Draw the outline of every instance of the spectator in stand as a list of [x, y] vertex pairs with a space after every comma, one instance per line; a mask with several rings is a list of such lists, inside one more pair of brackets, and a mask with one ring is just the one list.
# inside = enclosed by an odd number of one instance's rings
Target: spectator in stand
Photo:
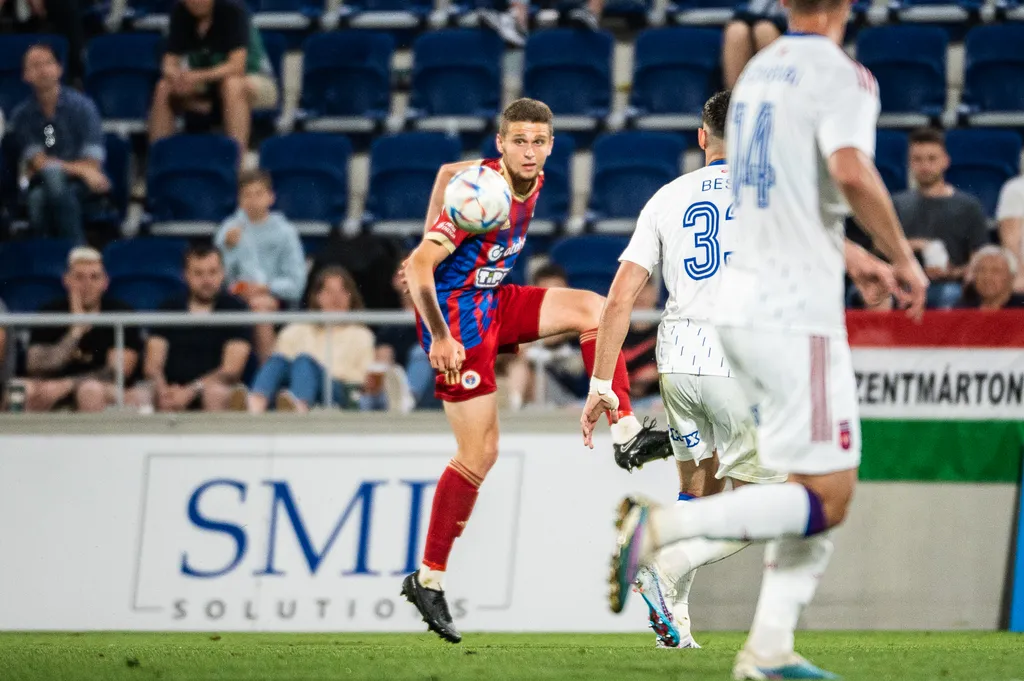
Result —
[[[505, 12], [492, 7], [490, 3], [488, 7], [478, 11], [478, 16], [485, 25], [495, 31], [511, 47], [521, 47], [525, 45], [528, 32], [530, 1], [526, 0], [507, 0]], [[571, 8], [566, 15], [569, 25], [593, 31], [600, 31], [600, 20], [603, 12], [604, 0], [587, 0], [576, 3], [578, 6]], [[551, 10], [565, 2], [538, 2], [544, 9]]]
[[[280, 333], [274, 353], [258, 372], [248, 399], [248, 408], [251, 413], [264, 413], [275, 396], [277, 411], [307, 412], [311, 406], [321, 404], [325, 381], [330, 380], [332, 403], [346, 409], [359, 409], [358, 392], [364, 387], [370, 367], [374, 360], [374, 337], [369, 328], [360, 324], [331, 325], [330, 330], [323, 324], [296, 323], [287, 325]], [[350, 274], [342, 268], [326, 267], [318, 272], [311, 287], [308, 303], [310, 309], [332, 312], [344, 312], [363, 309], [363, 302]]]
[[[563, 406], [575, 404], [586, 391], [586, 374], [577, 338], [574, 334], [569, 333], [551, 337], [520, 347], [519, 352], [507, 363], [507, 401], [510, 409], [518, 410], [527, 404], [538, 402], [537, 376], [535, 370], [536, 362], [543, 360], [545, 368], [543, 398], [545, 403]], [[537, 269], [533, 277], [532, 285], [542, 288], [568, 288], [566, 271], [556, 263], [548, 263]]]
[[[654, 322], [632, 322], [622, 347], [624, 357], [629, 374], [631, 395], [635, 400], [659, 395], [659, 376], [656, 352], [659, 322]], [[657, 308], [658, 298], [658, 290], [653, 282], [648, 281], [638, 294], [634, 306], [634, 311], [652, 311]]]
[[[227, 410], [232, 394], [242, 377], [251, 349], [251, 328], [244, 326], [197, 326], [153, 328], [147, 342], [143, 374], [152, 386], [135, 388], [132, 402], [138, 405], [153, 404], [158, 411], [169, 412], [197, 410], [210, 411]], [[190, 247], [184, 258], [184, 277], [188, 290], [187, 295], [169, 300], [160, 307], [161, 311], [185, 312], [199, 317], [221, 312], [244, 311], [248, 308], [242, 300], [223, 291], [224, 269], [220, 253], [210, 246], [198, 245]]]
[[81, 10], [84, 4], [78, 0], [29, 0], [25, 1], [13, 0], [0, 0], [0, 11], [9, 6], [18, 31], [30, 33], [55, 33], [64, 36], [68, 43], [68, 60], [66, 72], [67, 82], [72, 85], [77, 85], [83, 76], [84, 25]]
[[99, 113], [94, 103], [85, 95], [61, 85], [62, 69], [51, 47], [39, 43], [28, 49], [23, 58], [23, 79], [32, 87], [33, 95], [13, 110], [7, 131], [15, 136], [29, 184], [26, 196], [31, 227], [37, 236], [65, 238], [79, 244], [84, 243], [83, 222], [83, 205], [93, 197], [108, 192], [111, 185], [104, 173], [105, 145]]
[[1013, 252], [1008, 249], [994, 245], [987, 245], [980, 249], [972, 258], [966, 275], [966, 284], [959, 307], [993, 310], [1012, 308], [1024, 308], [1024, 294], [1014, 293], [1013, 284], [1018, 268], [1018, 264]]
[[[239, 210], [222, 224], [215, 238], [215, 243], [222, 252], [231, 291], [245, 299], [251, 310], [259, 312], [271, 312], [298, 306], [306, 283], [306, 267], [302, 244], [297, 231], [280, 212], [270, 210], [275, 200], [270, 175], [264, 171], [255, 170], [242, 173], [239, 180]], [[263, 362], [271, 355], [274, 343], [274, 331], [272, 325], [257, 325], [255, 332], [255, 345], [257, 354]]]
[[240, 0], [178, 0], [171, 11], [166, 53], [163, 58], [162, 75], [154, 94], [149, 125], [150, 142], [156, 141], [174, 133], [176, 113], [185, 111], [202, 114], [221, 113], [226, 134], [237, 140], [241, 154], [248, 148], [252, 109], [272, 109], [278, 102], [278, 87], [259, 32], [251, 22], [249, 12]]
[[[1024, 176], [1019, 176], [1008, 181], [1001, 190], [996, 212], [996, 219], [998, 220], [1000, 240], [1003, 246], [1015, 254], [1018, 263], [1024, 263]], [[1024, 293], [1024, 267], [1020, 267], [1017, 273], [1014, 284], [1014, 290], [1019, 293]]]
[[895, 207], [911, 245], [922, 258], [931, 281], [961, 281], [972, 254], [988, 242], [986, 219], [983, 208], [977, 198], [956, 189], [946, 181], [944, 175], [950, 164], [942, 132], [934, 129], [920, 129], [910, 133], [910, 171], [917, 188], [904, 190], [893, 197]]
[[787, 22], [785, 12], [778, 0], [753, 0], [736, 12], [732, 20], [726, 25], [723, 36], [722, 66], [724, 83], [727, 89], [732, 89], [746, 65], [755, 54], [769, 45], [787, 30]]
[[[29, 411], [47, 411], [60, 406], [74, 406], [80, 411], [97, 412], [116, 402], [115, 374], [117, 358], [114, 327], [75, 324], [69, 327], [37, 327], [32, 330], [27, 357], [26, 406]], [[122, 302], [105, 295], [109, 282], [99, 252], [89, 247], [77, 247], [70, 252], [64, 282], [67, 293], [65, 297], [43, 307], [40, 311], [66, 313], [130, 312], [131, 308]], [[127, 383], [133, 377], [142, 347], [142, 340], [137, 326], [125, 326], [124, 375]]]

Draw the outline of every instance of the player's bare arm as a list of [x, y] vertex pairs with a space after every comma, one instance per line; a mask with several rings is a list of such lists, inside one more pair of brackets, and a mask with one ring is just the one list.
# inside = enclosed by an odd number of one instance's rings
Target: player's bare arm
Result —
[[459, 172], [468, 168], [479, 165], [482, 161], [478, 159], [474, 160], [457, 162], [442, 165], [438, 171], [431, 192], [424, 227], [424, 234], [431, 229], [442, 210], [445, 189], [453, 177]]
[[896, 291], [897, 297], [913, 318], [920, 319], [924, 311], [927, 280], [905, 236], [888, 192], [873, 162], [859, 149], [849, 147], [836, 150], [828, 159], [829, 172], [846, 199], [857, 220], [873, 238], [876, 245], [891, 261], [894, 276], [902, 289]]
[[[645, 268], [633, 262], [624, 261], [620, 265], [609, 291], [599, 323], [591, 390], [581, 417], [581, 427], [585, 445], [593, 450], [593, 431], [602, 414], [609, 412], [616, 421], [616, 408], [610, 386], [617, 360], [630, 325], [630, 317], [637, 297], [650, 276]], [[598, 388], [605, 386], [603, 392]]]
[[449, 254], [448, 250], [438, 243], [430, 240], [424, 240], [412, 253], [405, 269], [410, 295], [417, 310], [427, 326], [432, 338], [429, 358], [433, 369], [444, 372], [449, 383], [455, 380], [465, 358], [465, 351], [462, 345], [452, 337], [438, 302], [434, 277], [434, 270]]

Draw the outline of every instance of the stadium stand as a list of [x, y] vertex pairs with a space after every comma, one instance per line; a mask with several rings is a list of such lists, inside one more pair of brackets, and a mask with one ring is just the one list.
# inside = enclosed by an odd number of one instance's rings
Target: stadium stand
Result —
[[1006, 127], [1024, 127], [1024, 42], [1024, 25], [1018, 24], [976, 26], [966, 35], [965, 50], [964, 111], [967, 115], [967, 121], [971, 126]]
[[324, 5], [323, 0], [247, 0], [253, 14], [254, 25], [263, 32], [266, 39], [266, 30], [289, 31], [303, 31], [308, 29], [323, 15]]
[[657, 132], [628, 131], [601, 136], [594, 144], [594, 159], [592, 189], [590, 200], [590, 218], [596, 231], [632, 233], [637, 216], [646, 202], [660, 187], [674, 179], [680, 174], [681, 157], [686, 147], [683, 137], [671, 133]]
[[595, 131], [610, 112], [612, 87], [611, 74], [613, 39], [610, 33], [570, 29], [551, 29], [532, 34], [526, 43], [523, 79], [523, 95], [545, 101], [557, 116], [559, 129], [565, 131]]
[[400, 29], [414, 29], [421, 26], [434, 8], [434, 0], [349, 0], [341, 8], [337, 19], [352, 28], [393, 30]]
[[682, 131], [691, 130], [698, 125], [703, 104], [716, 90], [721, 77], [719, 64], [721, 56], [722, 35], [719, 30], [679, 27], [646, 30], [638, 36], [635, 47], [634, 66], [629, 116], [635, 126], [641, 129]]
[[61, 296], [64, 292], [62, 277], [66, 267], [66, 259], [72, 245], [69, 241], [54, 239], [36, 239], [0, 244], [0, 272], [4, 272], [0, 284], [0, 297], [12, 312], [35, 312], [43, 305]]
[[299, 117], [306, 130], [326, 132], [369, 133], [377, 130], [387, 117], [390, 109], [390, 63], [395, 47], [393, 38], [385, 33], [366, 31], [338, 31], [311, 36], [304, 44], [302, 86]]
[[926, 125], [940, 116], [945, 106], [946, 98], [946, 65], [948, 34], [940, 28], [927, 26], [885, 26], [865, 29], [857, 37], [857, 59], [872, 72], [878, 81], [882, 110], [878, 127], [908, 128]]
[[890, 193], [895, 193], [907, 188], [908, 163], [908, 140], [906, 132], [891, 130], [878, 130], [876, 137], [876, 148], [875, 163]]
[[172, 296], [185, 294], [186, 288], [181, 276], [183, 257], [188, 244], [185, 239], [161, 237], [139, 238], [115, 241], [107, 245], [103, 252], [103, 260], [110, 279], [110, 295], [127, 303], [137, 310], [145, 311], [158, 309], [163, 302]]
[[946, 145], [952, 163], [946, 174], [947, 180], [956, 187], [978, 197], [990, 218], [994, 215], [999, 192], [1005, 182], [1019, 173], [1022, 144], [1020, 135], [1012, 130], [957, 129], [949, 132], [946, 137]]
[[145, 132], [153, 90], [160, 77], [160, 57], [162, 49], [162, 40], [159, 35], [151, 33], [119, 33], [99, 36], [89, 41], [86, 52], [85, 91], [93, 98], [102, 117], [104, 130], [125, 135]]
[[605, 295], [618, 268], [618, 259], [628, 242], [628, 236], [608, 235], [583, 235], [565, 239], [552, 246], [550, 254], [551, 261], [560, 265], [565, 269], [570, 286], [592, 290]]
[[[285, 33], [279, 30], [261, 30], [261, 38], [268, 58], [279, 83], [283, 82], [284, 72], [284, 58], [288, 48], [289, 40]], [[275, 108], [256, 110], [252, 113], [255, 124], [268, 124], [272, 127], [276, 127], [282, 112], [283, 98], [279, 97], [278, 104]]]
[[352, 150], [350, 142], [344, 136], [327, 133], [295, 133], [268, 139], [260, 148], [260, 166], [271, 174], [276, 196], [276, 210], [283, 212], [302, 236], [323, 236], [348, 216], [348, 165]]
[[152, 235], [183, 236], [210, 236], [219, 222], [235, 208], [238, 149], [234, 141], [225, 136], [209, 134], [201, 135], [184, 134], [168, 137], [151, 145], [147, 182], [149, 209], [154, 223], [151, 227]]
[[66, 39], [61, 36], [45, 34], [0, 35], [0, 108], [8, 118], [17, 105], [30, 95], [31, 91], [28, 85], [22, 81], [23, 57], [29, 47], [42, 42], [52, 47], [60, 63], [65, 63], [68, 49]]
[[376, 139], [371, 146], [369, 188], [364, 224], [372, 224], [374, 233], [390, 235], [406, 235], [421, 232], [428, 198], [439, 166], [459, 160], [461, 149], [457, 139], [433, 132], [401, 133]]
[[733, 0], [681, 0], [670, 4], [668, 14], [676, 23], [688, 25], [705, 26], [720, 26], [725, 24], [733, 17], [737, 3]]

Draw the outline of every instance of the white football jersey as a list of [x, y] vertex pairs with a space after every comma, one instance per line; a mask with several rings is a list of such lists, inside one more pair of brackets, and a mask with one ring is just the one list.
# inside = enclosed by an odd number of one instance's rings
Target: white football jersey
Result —
[[737, 229], [743, 236], [724, 274], [714, 321], [722, 325], [778, 329], [824, 335], [845, 334], [844, 299], [844, 219], [849, 209], [827, 170], [827, 159], [840, 148], [856, 148], [873, 159], [879, 103], [877, 83], [870, 73], [825, 36], [789, 33], [758, 53], [747, 65], [733, 91], [726, 134], [727, 153], [733, 176], [733, 207]]
[[669, 296], [659, 329], [657, 355], [659, 372], [700, 375], [731, 376], [730, 369], [710, 319], [721, 277], [720, 272], [733, 247], [732, 192], [728, 167], [724, 161], [716, 161], [706, 167], [682, 176], [661, 188], [647, 203], [639, 216], [636, 229], [620, 260], [636, 263], [651, 272], [659, 262]]

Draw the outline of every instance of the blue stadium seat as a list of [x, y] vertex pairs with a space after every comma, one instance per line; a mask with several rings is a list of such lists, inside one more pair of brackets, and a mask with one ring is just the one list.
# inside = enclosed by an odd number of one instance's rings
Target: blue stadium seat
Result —
[[277, 199], [276, 209], [282, 211], [304, 236], [327, 235], [333, 226], [338, 225], [346, 218], [348, 210], [348, 165], [352, 151], [351, 144], [344, 136], [327, 133], [296, 133], [272, 138], [265, 141], [260, 148], [260, 166], [271, 174]]
[[966, 36], [964, 103], [968, 112], [968, 121], [970, 125], [1024, 127], [1024, 62], [1024, 24], [1005, 24], [975, 27]]
[[703, 104], [719, 87], [722, 36], [720, 31], [712, 29], [678, 27], [646, 30], [638, 36], [635, 47], [633, 85], [630, 100], [631, 113], [637, 128], [681, 131], [698, 127]]
[[227, 137], [213, 134], [197, 135], [183, 134], [163, 139], [153, 144], [150, 151], [147, 185], [149, 209], [153, 219], [152, 235], [203, 236], [212, 234], [220, 221], [227, 217], [235, 208], [237, 193], [237, 166], [239, 151], [235, 142]]
[[456, 29], [425, 33], [416, 39], [413, 46], [413, 59], [412, 86], [409, 116], [416, 128], [422, 130], [447, 131], [452, 130], [481, 132], [490, 126], [498, 113], [501, 101], [503, 43], [494, 32], [474, 29]]
[[388, 115], [390, 107], [390, 63], [395, 47], [393, 38], [385, 33], [362, 31], [339, 31], [311, 36], [304, 44], [301, 113], [307, 131], [369, 133], [377, 129]]
[[941, 28], [925, 26], [884, 26], [865, 29], [859, 33], [857, 40], [857, 59], [872, 72], [878, 81], [882, 113], [878, 126], [906, 128], [925, 125], [943, 112], [946, 100], [946, 61], [948, 34]]
[[1015, 132], [1006, 130], [958, 129], [949, 132], [946, 137], [946, 146], [952, 162], [946, 174], [946, 179], [957, 188], [974, 195], [980, 200], [988, 216], [994, 216], [999, 193], [1004, 183], [1018, 174], [1022, 146], [1021, 137]]
[[908, 151], [908, 141], [907, 134], [899, 131], [889, 130], [878, 130], [876, 137], [876, 150], [875, 163], [890, 193], [901, 191], [907, 187]]
[[99, 36], [89, 42], [86, 52], [85, 90], [93, 98], [103, 119], [104, 130], [125, 135], [145, 132], [154, 87], [160, 76], [160, 49], [162, 41], [159, 35], [148, 33], [118, 33]]
[[342, 7], [341, 20], [353, 28], [386, 30], [413, 29], [421, 27], [434, 8], [434, 0], [347, 0]]
[[527, 41], [523, 79], [524, 95], [541, 100], [548, 104], [556, 115], [559, 131], [594, 131], [608, 114], [611, 104], [612, 83], [611, 70], [613, 38], [610, 33], [568, 29], [553, 29], [532, 33]]
[[899, 21], [913, 23], [940, 24], [964, 24], [971, 20], [976, 18], [982, 4], [982, 0], [910, 0], [895, 0], [889, 5], [894, 10]]
[[66, 269], [66, 258], [72, 246], [70, 241], [58, 239], [40, 239], [0, 244], [0, 297], [12, 312], [33, 312], [43, 305], [64, 295], [62, 276]]
[[590, 290], [606, 295], [618, 268], [618, 259], [628, 243], [629, 236], [597, 235], [582, 235], [561, 240], [552, 247], [550, 254], [551, 261], [561, 266], [565, 269], [570, 287]]
[[180, 278], [184, 266], [183, 259], [188, 246], [188, 241], [182, 238], [168, 237], [136, 237], [136, 238], [116, 240], [108, 244], [103, 251], [103, 261], [110, 277], [147, 274], [160, 275]]
[[85, 216], [87, 222], [93, 225], [100, 224], [110, 226], [119, 233], [127, 212], [130, 195], [131, 145], [127, 139], [113, 133], [106, 133], [105, 138], [106, 157], [103, 170], [112, 184], [108, 196], [110, 205], [87, 212]]
[[139, 274], [111, 276], [108, 293], [111, 297], [121, 300], [135, 310], [142, 311], [153, 311], [158, 309], [164, 302], [173, 297], [184, 296], [187, 292], [187, 286], [178, 275], [151, 274], [141, 273]]
[[26, 99], [31, 93], [29, 86], [23, 82], [23, 57], [29, 47], [38, 43], [44, 43], [52, 46], [61, 64], [66, 62], [68, 48], [66, 39], [62, 36], [47, 34], [23, 34], [17, 35], [5, 34], [0, 36], [0, 109], [4, 112], [8, 119], [16, 106]]
[[637, 217], [645, 204], [655, 192], [680, 174], [681, 157], [686, 147], [684, 139], [673, 133], [629, 131], [600, 136], [594, 145], [593, 179], [589, 206], [591, 220], [598, 231], [632, 233]]
[[[544, 165], [544, 182], [528, 232], [532, 236], [547, 236], [558, 232], [569, 218], [572, 201], [572, 161], [575, 150], [575, 144], [571, 136], [557, 136], [551, 154]], [[499, 156], [493, 137], [490, 137], [481, 150], [483, 158], [495, 158]]]
[[373, 231], [382, 234], [403, 235], [421, 232], [429, 197], [438, 169], [443, 164], [459, 160], [461, 149], [458, 140], [438, 133], [418, 132], [394, 135], [376, 139], [371, 146], [369, 188], [364, 222], [373, 223]]
[[248, 0], [253, 12], [253, 24], [262, 31], [268, 30], [299, 31], [308, 29], [324, 12], [324, 0]]
[[726, 24], [734, 15], [738, 4], [737, 0], [678, 0], [669, 4], [668, 13], [678, 24], [705, 26], [720, 26]]

